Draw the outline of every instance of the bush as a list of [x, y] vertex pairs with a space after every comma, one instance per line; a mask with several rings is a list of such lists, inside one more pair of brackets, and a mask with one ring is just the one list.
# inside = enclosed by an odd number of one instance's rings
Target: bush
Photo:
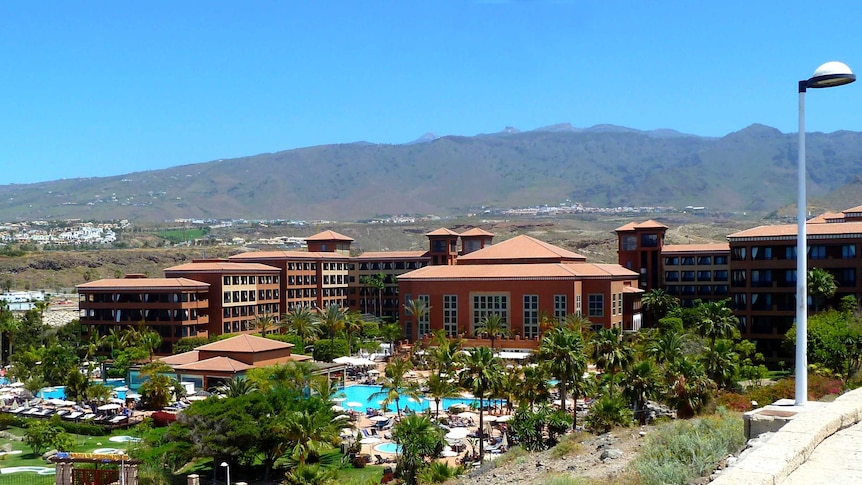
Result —
[[719, 415], [683, 421], [676, 421], [660, 428], [648, 435], [637, 458], [632, 462], [632, 466], [641, 475], [642, 483], [681, 484], [691, 483], [697, 477], [706, 476], [713, 471], [718, 462], [731, 453], [737, 453], [745, 444], [742, 420], [736, 415], [720, 410]]
[[750, 410], [752, 408], [751, 399], [746, 393], [745, 395], [731, 392], [722, 392], [717, 397], [717, 404], [731, 410], [742, 412]]
[[553, 447], [550, 451], [551, 456], [558, 459], [563, 457], [581, 452], [584, 448], [582, 444], [577, 440], [581, 439], [580, 434], [571, 434], [563, 437], [556, 446]]
[[11, 414], [5, 413], [0, 413], [0, 430], [5, 430], [11, 427], [23, 427], [24, 420]]
[[605, 433], [618, 426], [627, 427], [632, 425], [634, 421], [633, 413], [628, 404], [624, 399], [618, 396], [613, 398], [607, 395], [600, 398], [592, 404], [590, 411], [585, 420], [585, 425], [587, 429], [594, 433], [599, 434]]
[[348, 345], [346, 339], [320, 339], [314, 343], [313, 358], [318, 361], [323, 362], [331, 362], [335, 358], [348, 355]]
[[301, 337], [297, 335], [285, 334], [267, 334], [265, 338], [275, 340], [280, 342], [289, 343], [295, 345], [294, 350], [298, 352], [302, 352], [304, 344]]
[[197, 347], [204, 345], [209, 343], [209, 339], [204, 337], [185, 337], [187, 338], [182, 338], [175, 342], [172, 348], [173, 354], [178, 354], [190, 351]]
[[151, 417], [154, 427], [162, 427], [167, 426], [176, 421], [177, 417], [176, 414], [163, 411], [157, 411], [152, 414]]

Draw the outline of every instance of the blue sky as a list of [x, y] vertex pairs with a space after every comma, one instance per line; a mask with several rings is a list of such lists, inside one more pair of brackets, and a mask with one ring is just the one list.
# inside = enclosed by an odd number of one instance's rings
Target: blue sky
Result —
[[[0, 184], [119, 174], [323, 144], [348, 142], [405, 143], [429, 131], [439, 135], [471, 135], [501, 131], [506, 125], [528, 130], [565, 121], [579, 128], [608, 123], [642, 129], [670, 128], [699, 135], [721, 136], [759, 122], [790, 133], [797, 130], [797, 81], [809, 77], [820, 63], [839, 59], [862, 73], [861, 2], [724, 1], [720, 2], [677, 1], [266, 1], [234, 2], [185, 0], [134, 2], [0, 2]], [[862, 130], [862, 82], [839, 88], [809, 91], [806, 101], [808, 131]]]

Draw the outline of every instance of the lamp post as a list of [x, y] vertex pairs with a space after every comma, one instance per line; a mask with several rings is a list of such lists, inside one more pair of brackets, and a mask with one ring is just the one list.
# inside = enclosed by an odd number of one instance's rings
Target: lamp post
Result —
[[220, 465], [220, 466], [226, 469], [226, 485], [230, 485], [230, 467], [228, 463], [223, 461]]
[[810, 79], [798, 81], [799, 103], [798, 181], [797, 248], [796, 321], [797, 325], [796, 342], [796, 364], [795, 401], [797, 406], [804, 406], [807, 401], [807, 252], [806, 213], [807, 211], [806, 184], [805, 115], [804, 105], [806, 89], [811, 88], [824, 88], [838, 86], [854, 82], [856, 77], [847, 65], [841, 62], [833, 61], [819, 66]]

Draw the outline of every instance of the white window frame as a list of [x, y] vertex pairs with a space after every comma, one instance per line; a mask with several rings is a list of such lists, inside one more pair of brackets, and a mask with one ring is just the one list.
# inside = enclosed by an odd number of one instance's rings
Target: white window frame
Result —
[[539, 296], [535, 294], [523, 295], [523, 337], [526, 339], [532, 339], [538, 336], [539, 332]]
[[443, 327], [444, 331], [448, 337], [457, 337], [458, 331], [457, 321], [458, 323], [458, 295], [443, 295]]

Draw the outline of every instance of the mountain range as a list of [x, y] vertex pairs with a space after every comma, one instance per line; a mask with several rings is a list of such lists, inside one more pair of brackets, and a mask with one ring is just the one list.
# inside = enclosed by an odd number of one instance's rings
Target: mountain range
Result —
[[[510, 126], [498, 133], [464, 136], [439, 136], [429, 133], [412, 142], [398, 145], [361, 142], [318, 146], [107, 177], [82, 178], [0, 186], [0, 220], [119, 219], [159, 221], [180, 218], [318, 219], [353, 220], [400, 214], [463, 214], [482, 208], [504, 208], [570, 202], [595, 207], [642, 206], [703, 206], [712, 211], [773, 211], [796, 202], [797, 136], [758, 123], [722, 137], [704, 137], [667, 130], [643, 131], [610, 125], [579, 129], [565, 123], [522, 132]], [[808, 133], [807, 139], [808, 200], [819, 199], [833, 210], [862, 204], [862, 132]]]

